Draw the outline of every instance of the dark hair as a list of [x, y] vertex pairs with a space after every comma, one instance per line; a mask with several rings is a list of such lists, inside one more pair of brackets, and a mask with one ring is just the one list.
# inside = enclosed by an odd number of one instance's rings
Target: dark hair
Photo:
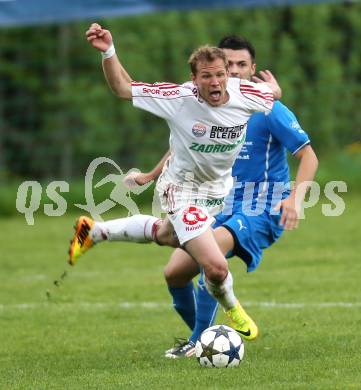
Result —
[[228, 62], [225, 54], [223, 50], [217, 47], [213, 47], [206, 45], [198, 48], [192, 53], [188, 61], [189, 66], [190, 64], [191, 72], [195, 75], [197, 72], [197, 64], [200, 62], [211, 62], [219, 58], [223, 61], [226, 69], [228, 70]]
[[229, 35], [224, 37], [219, 41], [218, 47], [223, 49], [242, 50], [247, 50], [251, 56], [252, 60], [252, 62], [255, 62], [256, 57], [256, 53], [254, 48], [253, 46], [249, 41], [242, 37], [235, 35]]

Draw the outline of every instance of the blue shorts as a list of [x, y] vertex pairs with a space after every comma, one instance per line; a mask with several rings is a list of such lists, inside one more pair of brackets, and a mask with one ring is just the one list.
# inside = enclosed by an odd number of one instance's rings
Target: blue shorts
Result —
[[227, 229], [232, 235], [234, 239], [235, 245], [232, 251], [227, 254], [227, 258], [231, 257], [235, 255], [241, 258], [247, 265], [247, 272], [253, 271], [259, 264], [263, 253], [263, 249], [265, 249], [272, 245], [281, 235], [283, 231], [283, 227], [279, 225], [280, 215], [271, 215], [266, 212], [256, 216], [246, 216], [241, 210], [232, 215], [225, 215], [221, 213], [216, 216], [216, 221], [212, 227], [214, 229], [221, 226]]

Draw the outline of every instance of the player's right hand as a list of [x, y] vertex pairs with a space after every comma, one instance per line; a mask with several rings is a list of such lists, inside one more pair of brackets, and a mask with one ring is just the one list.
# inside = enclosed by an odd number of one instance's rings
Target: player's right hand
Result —
[[133, 171], [124, 177], [123, 182], [126, 187], [130, 189], [146, 184], [153, 180], [153, 178], [149, 176], [150, 175], [145, 173], [139, 172], [135, 172]]
[[92, 23], [88, 30], [87, 30], [85, 34], [88, 41], [92, 46], [100, 51], [104, 52], [111, 46], [112, 42], [112, 38], [111, 34], [108, 30], [104, 29], [97, 23]]
[[278, 83], [277, 79], [274, 76], [271, 71], [267, 70], [263, 71], [259, 72], [260, 77], [254, 76], [252, 76], [252, 81], [256, 82], [257, 83], [262, 83], [262, 82], [268, 85], [271, 90], [272, 90], [274, 97], [275, 100], [280, 100], [282, 96], [282, 90]]
[[290, 196], [280, 201], [274, 208], [275, 211], [281, 211], [280, 226], [284, 227], [285, 230], [292, 230], [298, 227], [300, 212], [300, 205], [297, 204], [295, 197], [291, 194]]

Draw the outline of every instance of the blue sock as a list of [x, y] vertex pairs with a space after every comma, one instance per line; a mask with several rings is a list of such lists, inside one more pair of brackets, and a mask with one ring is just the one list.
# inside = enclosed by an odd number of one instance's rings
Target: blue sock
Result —
[[196, 323], [191, 336], [189, 340], [193, 341], [195, 343], [198, 339], [200, 335], [204, 330], [212, 325], [214, 321], [217, 311], [218, 307], [218, 303], [209, 293], [206, 288], [204, 281], [204, 276], [203, 271], [198, 281], [198, 288], [196, 298], [197, 305], [196, 316]]
[[168, 286], [169, 291], [173, 298], [173, 305], [175, 309], [181, 317], [191, 330], [194, 328], [196, 319], [196, 296], [194, 286], [192, 281], [182, 288], [177, 288]]

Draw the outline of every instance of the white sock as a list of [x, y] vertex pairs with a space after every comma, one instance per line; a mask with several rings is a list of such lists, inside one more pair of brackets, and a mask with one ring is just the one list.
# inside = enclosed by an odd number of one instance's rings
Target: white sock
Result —
[[93, 227], [91, 233], [91, 238], [95, 243], [106, 240], [113, 241], [128, 241], [142, 243], [148, 242], [154, 240], [154, 224], [160, 219], [155, 217], [146, 215], [142, 215], [138, 214], [130, 217], [117, 219], [104, 222], [96, 222]]
[[237, 303], [237, 299], [234, 294], [233, 287], [233, 278], [231, 272], [229, 271], [226, 278], [219, 284], [215, 284], [206, 279], [205, 278], [205, 283], [208, 291], [221, 305], [226, 311], [234, 307]]

